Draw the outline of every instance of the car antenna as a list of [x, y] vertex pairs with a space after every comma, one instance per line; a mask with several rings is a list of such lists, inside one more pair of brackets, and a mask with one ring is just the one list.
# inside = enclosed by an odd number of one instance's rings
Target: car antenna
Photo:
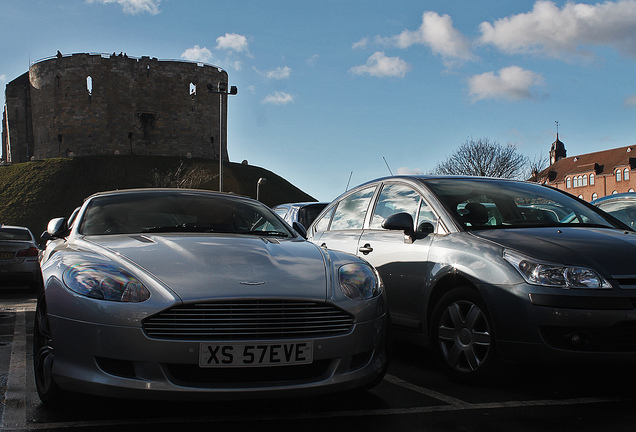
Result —
[[350, 174], [348, 182], [346, 187], [345, 192], [349, 189], [349, 186], [353, 172], [352, 170], [350, 173]]
[[391, 175], [392, 177], [393, 175], [393, 174], [384, 156], [383, 159]]

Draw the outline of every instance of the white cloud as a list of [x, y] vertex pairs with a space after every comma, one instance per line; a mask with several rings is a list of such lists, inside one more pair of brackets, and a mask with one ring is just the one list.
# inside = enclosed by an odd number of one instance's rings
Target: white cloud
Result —
[[4, 74], [0, 75], [0, 82], [6, 82], [6, 76], [7, 75]]
[[356, 42], [352, 45], [352, 49], [362, 49], [366, 48], [368, 42], [368, 38], [364, 38], [357, 42]]
[[183, 53], [182, 52], [181, 58], [187, 60], [191, 61], [204, 62], [209, 62], [212, 58], [212, 54], [210, 50], [205, 47], [201, 48], [198, 44], [193, 47], [188, 49]]
[[124, 12], [135, 15], [142, 13], [147, 13], [154, 15], [160, 13], [159, 6], [162, 0], [86, 0], [87, 3], [101, 3], [103, 4], [116, 3], [122, 6]]
[[366, 74], [378, 77], [398, 77], [403, 78], [412, 67], [406, 62], [398, 57], [387, 57], [384, 52], [376, 52], [370, 57], [369, 57], [365, 65], [356, 66], [349, 69], [349, 72], [355, 75], [362, 75]]
[[510, 66], [500, 70], [498, 76], [493, 72], [489, 72], [474, 76], [469, 79], [469, 94], [474, 102], [483, 99], [499, 99], [510, 100], [533, 99], [537, 96], [532, 91], [533, 87], [543, 86], [545, 81], [542, 75], [522, 68], [517, 66]]
[[294, 103], [294, 98], [290, 94], [283, 92], [276, 92], [268, 96], [261, 102], [266, 104], [281, 105], [285, 105], [289, 103]]
[[311, 67], [315, 66], [319, 58], [319, 56], [318, 54], [314, 54], [307, 59], [307, 64]]
[[567, 55], [590, 56], [586, 49], [595, 46], [609, 46], [636, 58], [636, 0], [606, 1], [595, 5], [567, 2], [561, 9], [552, 2], [543, 0], [535, 2], [532, 11], [497, 20], [493, 23], [483, 22], [480, 26], [482, 35], [479, 41], [483, 44], [491, 44], [507, 54], [530, 53], [539, 53], [554, 57]]
[[419, 169], [414, 169], [406, 167], [401, 167], [397, 169], [397, 171], [396, 175], [422, 175], [423, 171]]
[[465, 61], [475, 59], [470, 50], [470, 44], [469, 40], [453, 27], [452, 20], [449, 15], [441, 15], [430, 11], [423, 14], [421, 26], [416, 31], [405, 30], [400, 34], [391, 38], [392, 43], [399, 48], [407, 48], [416, 44], [428, 46], [434, 53], [441, 56], [444, 62], [447, 67], [451, 66], [455, 61]]
[[259, 71], [255, 69], [257, 73], [269, 79], [275, 79], [279, 80], [288, 78], [291, 74], [291, 68], [286, 66], [284, 67], [277, 67], [276, 69], [269, 71]]
[[225, 36], [222, 36], [216, 39], [217, 45], [216, 49], [221, 49], [231, 51], [248, 53], [248, 42], [246, 37], [242, 35], [226, 33]]
[[626, 98], [624, 102], [624, 106], [628, 108], [636, 107], [636, 95], [632, 95], [627, 98]]

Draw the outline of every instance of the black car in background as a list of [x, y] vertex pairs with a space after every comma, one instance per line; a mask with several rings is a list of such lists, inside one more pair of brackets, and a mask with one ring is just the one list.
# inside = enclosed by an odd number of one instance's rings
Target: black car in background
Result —
[[632, 229], [636, 229], [636, 193], [632, 192], [620, 193], [606, 196], [593, 201], [591, 203], [619, 220], [627, 225]]
[[291, 226], [296, 222], [300, 223], [305, 229], [308, 228], [315, 219], [320, 213], [329, 203], [325, 202], [305, 202], [301, 203], [293, 203], [281, 204], [272, 208], [279, 215]]
[[564, 192], [534, 183], [478, 177], [395, 176], [371, 181], [343, 194], [327, 207], [308, 230], [308, 239], [323, 247], [357, 254], [375, 266], [383, 279], [395, 335], [418, 339], [430, 347], [451, 377], [466, 381], [482, 380], [492, 375], [500, 361], [531, 361], [636, 360], [636, 232], [591, 205]]

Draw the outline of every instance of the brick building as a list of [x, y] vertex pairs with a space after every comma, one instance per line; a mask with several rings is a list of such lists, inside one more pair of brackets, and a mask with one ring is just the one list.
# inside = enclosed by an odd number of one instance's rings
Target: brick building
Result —
[[608, 195], [625, 192], [634, 192], [636, 188], [636, 145], [618, 148], [575, 156], [567, 157], [565, 146], [559, 139], [557, 133], [557, 140], [551, 145], [550, 156], [550, 166], [536, 175], [536, 180], [566, 191], [585, 200], [590, 201]]
[[26, 73], [7, 84], [2, 121], [2, 148], [5, 161], [14, 163], [55, 157], [121, 154], [187, 156], [227, 160], [227, 92], [220, 94], [218, 89], [227, 89], [228, 74], [216, 66], [192, 62], [160, 60], [148, 57], [135, 58], [122, 54], [80, 54], [64, 55], [58, 52], [57, 56], [34, 62]]

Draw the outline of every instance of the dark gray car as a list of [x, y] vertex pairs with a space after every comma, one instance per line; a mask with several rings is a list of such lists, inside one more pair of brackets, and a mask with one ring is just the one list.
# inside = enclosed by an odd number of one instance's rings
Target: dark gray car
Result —
[[473, 380], [488, 377], [500, 360], [560, 359], [581, 360], [587, 359], [636, 360], [636, 233], [617, 220], [567, 193], [538, 184], [498, 179], [462, 177], [397, 176], [369, 182], [345, 193], [328, 206], [308, 230], [309, 239], [322, 247], [350, 252], [364, 258], [377, 268], [383, 279], [396, 336], [414, 336], [431, 347], [448, 373], [456, 379]]

